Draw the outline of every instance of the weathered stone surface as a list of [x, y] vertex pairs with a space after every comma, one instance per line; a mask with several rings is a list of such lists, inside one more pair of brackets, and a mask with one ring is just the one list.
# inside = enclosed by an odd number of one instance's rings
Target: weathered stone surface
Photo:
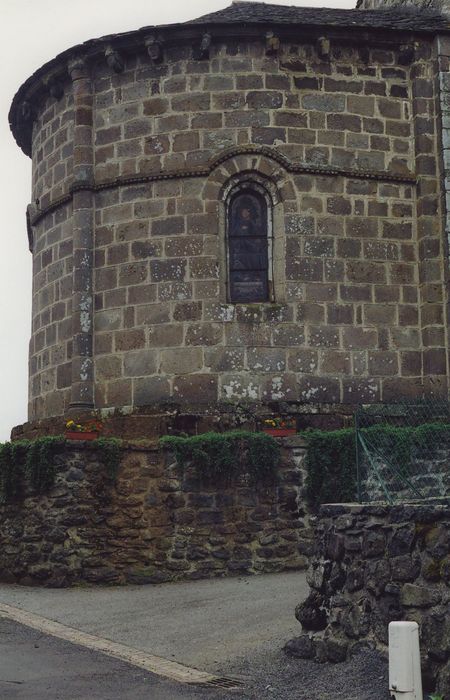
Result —
[[442, 596], [440, 592], [426, 587], [407, 583], [402, 587], [401, 594], [401, 603], [406, 607], [429, 607], [438, 604], [441, 600]]
[[[264, 54], [264, 41], [222, 37], [208, 60], [193, 60], [191, 43], [168, 42], [167, 59], [154, 66], [148, 58], [128, 56], [126, 73], [113, 77], [106, 62], [96, 64], [92, 88], [93, 115], [84, 104], [75, 104], [68, 82], [59, 100], [37, 102], [28, 128], [33, 129], [33, 202], [38, 202], [39, 220], [32, 224], [34, 280], [32, 341], [30, 345], [30, 419], [64, 415], [78, 387], [76, 382], [80, 317], [73, 323], [80, 283], [79, 270], [93, 258], [94, 316], [88, 320], [92, 331], [97, 406], [113, 408], [166, 400], [188, 404], [193, 396], [176, 379], [188, 387], [186, 375], [213, 375], [217, 380], [208, 400], [254, 399], [272, 413], [272, 401], [286, 401], [302, 415], [310, 407], [311, 414], [331, 415], [319, 404], [351, 405], [447, 391], [447, 357], [445, 287], [442, 164], [435, 156], [441, 146], [433, 116], [440, 99], [448, 107], [446, 67], [431, 58], [433, 35], [419, 31], [414, 40], [414, 65], [408, 42], [385, 47], [385, 37], [367, 25], [368, 39], [362, 56], [361, 47], [347, 42], [348, 28], [338, 24], [329, 60], [319, 56], [315, 45], [293, 36], [284, 40], [279, 59]], [[235, 185], [254, 177], [273, 203], [273, 300], [256, 305], [229, 304], [224, 197]], [[74, 181], [93, 181], [95, 191], [71, 191]], [[448, 146], [448, 125], [444, 114], [443, 146]], [[297, 164], [307, 164], [311, 172], [301, 172]]]
[[[141, 584], [233, 574], [237, 572], [254, 573], [305, 568], [305, 559], [295, 548], [300, 536], [296, 523], [299, 518], [303, 478], [301, 463], [289, 448], [283, 452], [278, 478], [282, 480], [289, 473], [289, 490], [279, 490], [277, 481], [250, 489], [244, 477], [233, 483], [215, 484], [199, 478], [192, 466], [181, 473], [171, 454], [160, 451], [157, 447], [128, 446], [124, 448], [116, 482], [108, 476], [100, 451], [86, 443], [77, 449], [65, 448], [56, 456], [57, 479], [54, 489], [47, 495], [26, 494], [25, 500], [0, 505], [0, 580], [58, 587], [84, 582], [105, 584], [130, 583]], [[156, 392], [161, 390], [150, 377], [149, 384], [139, 384], [138, 391]], [[283, 514], [289, 507], [290, 519], [287, 523]], [[150, 416], [143, 416], [148, 425]]]
[[[311, 558], [307, 579], [312, 589], [308, 598], [296, 608], [295, 615], [309, 635], [296, 638], [284, 648], [288, 654], [319, 660], [342, 661], [362, 644], [386, 649], [388, 642], [388, 626], [391, 621], [410, 620], [419, 622], [424, 683], [428, 691], [443, 689], [448, 692], [448, 662], [450, 655], [450, 638], [448, 578], [448, 540], [450, 509], [448, 497], [418, 504], [401, 504], [393, 507], [382, 505], [323, 506], [315, 526], [315, 551]], [[343, 538], [345, 554], [342, 558], [337, 536]]]

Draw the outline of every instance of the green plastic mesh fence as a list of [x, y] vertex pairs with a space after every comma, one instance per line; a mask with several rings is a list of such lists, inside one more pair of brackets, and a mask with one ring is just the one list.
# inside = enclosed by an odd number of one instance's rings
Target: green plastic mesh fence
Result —
[[379, 404], [362, 406], [357, 410], [355, 417], [358, 482], [358, 497], [361, 502], [386, 501], [392, 503], [400, 501], [420, 500], [448, 496], [450, 491], [450, 406], [448, 402], [429, 401], [418, 403]]

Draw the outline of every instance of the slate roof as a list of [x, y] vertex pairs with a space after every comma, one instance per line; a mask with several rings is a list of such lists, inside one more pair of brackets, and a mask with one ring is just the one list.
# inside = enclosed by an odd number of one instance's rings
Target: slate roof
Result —
[[189, 25], [202, 24], [259, 24], [293, 24], [349, 28], [356, 27], [371, 29], [387, 29], [405, 31], [417, 31], [434, 32], [450, 28], [448, 19], [435, 10], [428, 10], [412, 7], [406, 7], [370, 10], [344, 10], [328, 8], [314, 8], [268, 4], [261, 2], [243, 2], [239, 1], [222, 10], [199, 17], [183, 24]]

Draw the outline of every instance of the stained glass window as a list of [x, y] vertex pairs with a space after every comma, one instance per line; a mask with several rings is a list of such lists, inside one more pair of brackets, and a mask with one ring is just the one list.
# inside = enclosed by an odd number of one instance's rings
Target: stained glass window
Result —
[[268, 273], [269, 267], [268, 244], [268, 206], [263, 195], [252, 190], [245, 190], [237, 193], [231, 198], [228, 209], [228, 249], [229, 271], [229, 294], [231, 302], [241, 302], [245, 303], [269, 301], [269, 288]]

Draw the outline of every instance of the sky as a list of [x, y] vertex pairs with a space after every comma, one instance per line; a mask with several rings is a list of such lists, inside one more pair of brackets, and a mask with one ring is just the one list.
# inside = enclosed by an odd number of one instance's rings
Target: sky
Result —
[[[8, 126], [8, 112], [13, 96], [20, 86], [37, 68], [66, 49], [89, 39], [109, 34], [133, 30], [145, 26], [185, 21], [228, 6], [231, 0], [169, 0], [159, 3], [148, 0], [54, 0], [0, 0], [0, 63], [1, 69], [0, 92], [0, 198], [2, 209], [2, 222], [0, 232], [0, 442], [9, 439], [11, 427], [27, 421], [28, 344], [31, 324], [31, 255], [28, 251], [25, 218], [26, 207], [31, 197], [31, 162], [16, 145]], [[355, 7], [356, 0], [271, 0], [271, 4], [348, 9]]]

